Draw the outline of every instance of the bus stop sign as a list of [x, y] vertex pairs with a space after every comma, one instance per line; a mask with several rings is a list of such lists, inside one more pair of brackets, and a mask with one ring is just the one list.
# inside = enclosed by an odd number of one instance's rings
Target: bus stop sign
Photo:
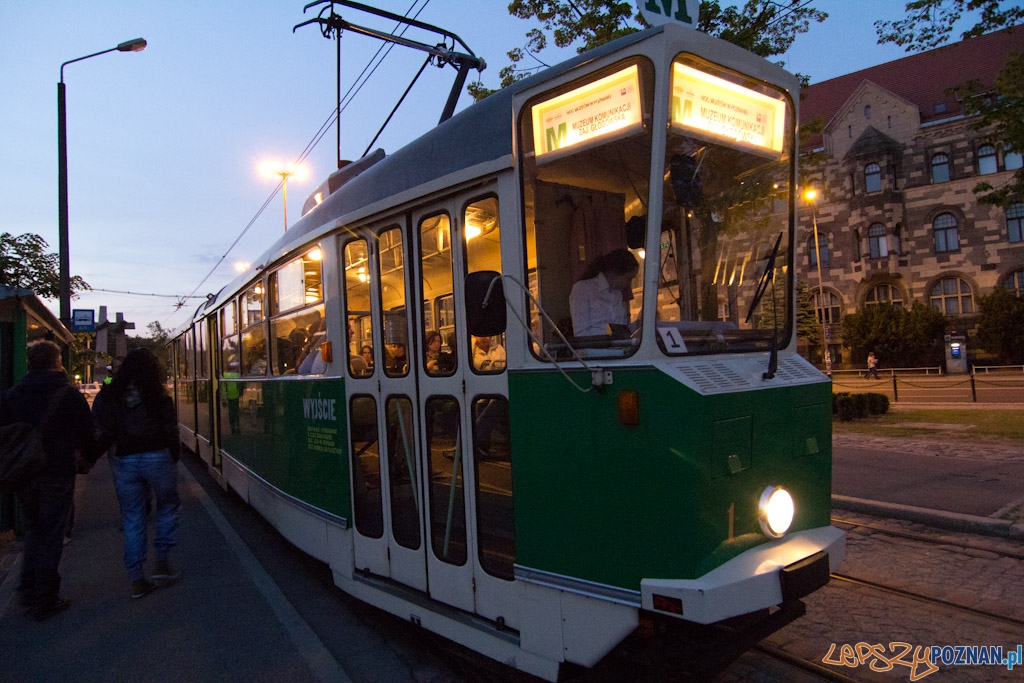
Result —
[[72, 313], [72, 332], [95, 332], [95, 311], [90, 309], [74, 309]]

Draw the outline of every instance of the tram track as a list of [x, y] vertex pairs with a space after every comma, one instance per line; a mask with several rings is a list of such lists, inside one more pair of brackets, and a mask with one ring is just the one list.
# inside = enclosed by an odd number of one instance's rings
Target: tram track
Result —
[[785, 664], [813, 677], [818, 680], [836, 683], [856, 683], [858, 679], [852, 678], [837, 672], [816, 661], [808, 660], [792, 654], [781, 648], [764, 641], [752, 648], [757, 652], [772, 659]]
[[894, 537], [927, 542], [939, 545], [954, 546], [989, 552], [1005, 557], [1024, 561], [1024, 552], [1015, 552], [1011, 550], [1000, 548], [996, 548], [988, 544], [982, 544], [951, 540], [947, 537], [939, 538], [923, 534], [893, 529], [868, 523], [831, 517], [831, 521], [835, 523], [846, 524], [876, 531]]

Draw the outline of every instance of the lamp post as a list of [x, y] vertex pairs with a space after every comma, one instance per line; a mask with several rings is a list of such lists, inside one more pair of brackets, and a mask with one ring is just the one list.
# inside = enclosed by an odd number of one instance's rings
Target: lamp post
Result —
[[832, 376], [832, 364], [828, 344], [828, 336], [826, 326], [826, 306], [823, 294], [823, 282], [821, 266], [821, 254], [819, 244], [819, 237], [816, 219], [816, 205], [817, 189], [810, 188], [805, 191], [805, 198], [812, 206], [812, 224], [814, 241], [815, 257], [818, 279], [818, 300], [821, 312], [821, 318], [822, 336], [826, 374]]
[[288, 227], [287, 214], [287, 182], [289, 177], [294, 177], [299, 180], [305, 178], [307, 174], [307, 170], [305, 166], [298, 164], [286, 163], [274, 161], [268, 161], [261, 164], [260, 168], [261, 174], [267, 177], [278, 177], [281, 179], [284, 214], [284, 231], [286, 232]]
[[64, 67], [70, 64], [114, 51], [125, 52], [137, 52], [145, 49], [148, 43], [140, 37], [132, 40], [123, 42], [112, 48], [67, 61], [60, 65], [60, 80], [58, 84], [58, 154], [59, 234], [59, 318], [64, 325], [70, 327], [71, 320], [70, 303], [69, 249], [68, 210], [67, 165], [66, 106], [64, 76]]

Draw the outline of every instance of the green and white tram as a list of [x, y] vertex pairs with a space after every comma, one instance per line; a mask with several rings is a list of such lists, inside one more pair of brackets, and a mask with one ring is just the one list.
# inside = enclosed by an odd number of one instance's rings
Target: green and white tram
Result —
[[[681, 26], [666, 25], [620, 39], [518, 83], [470, 107], [390, 156], [378, 151], [337, 171], [307, 199], [303, 217], [246, 273], [203, 306], [173, 343], [182, 440], [297, 547], [331, 565], [337, 585], [352, 595], [516, 668], [553, 680], [565, 664], [592, 666], [647, 619], [693, 627], [730, 625], [737, 641], [793, 619], [800, 598], [824, 584], [844, 553], [844, 534], [830, 526], [831, 394], [829, 380], [797, 354], [794, 321], [797, 81], [783, 70], [736, 47]], [[603, 335], [573, 336], [569, 299], [573, 284], [594, 257], [628, 248], [641, 266], [625, 294], [632, 325]]]

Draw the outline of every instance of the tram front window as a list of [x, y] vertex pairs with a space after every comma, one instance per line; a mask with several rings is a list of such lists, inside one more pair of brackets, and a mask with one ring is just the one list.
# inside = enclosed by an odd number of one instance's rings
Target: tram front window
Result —
[[669, 132], [664, 167], [664, 192], [656, 330], [660, 347], [667, 355], [768, 350], [774, 336], [779, 347], [787, 342], [792, 303], [790, 299], [790, 207], [793, 200], [792, 109], [784, 93], [719, 68], [685, 54], [673, 63]]
[[633, 59], [538, 97], [525, 108], [520, 124], [529, 286], [540, 307], [531, 301], [531, 328], [542, 344], [532, 350], [541, 359], [568, 357], [569, 349], [563, 338], [586, 357], [619, 357], [631, 354], [638, 345], [646, 253], [644, 239], [648, 207], [654, 79], [653, 67], [644, 59]]

